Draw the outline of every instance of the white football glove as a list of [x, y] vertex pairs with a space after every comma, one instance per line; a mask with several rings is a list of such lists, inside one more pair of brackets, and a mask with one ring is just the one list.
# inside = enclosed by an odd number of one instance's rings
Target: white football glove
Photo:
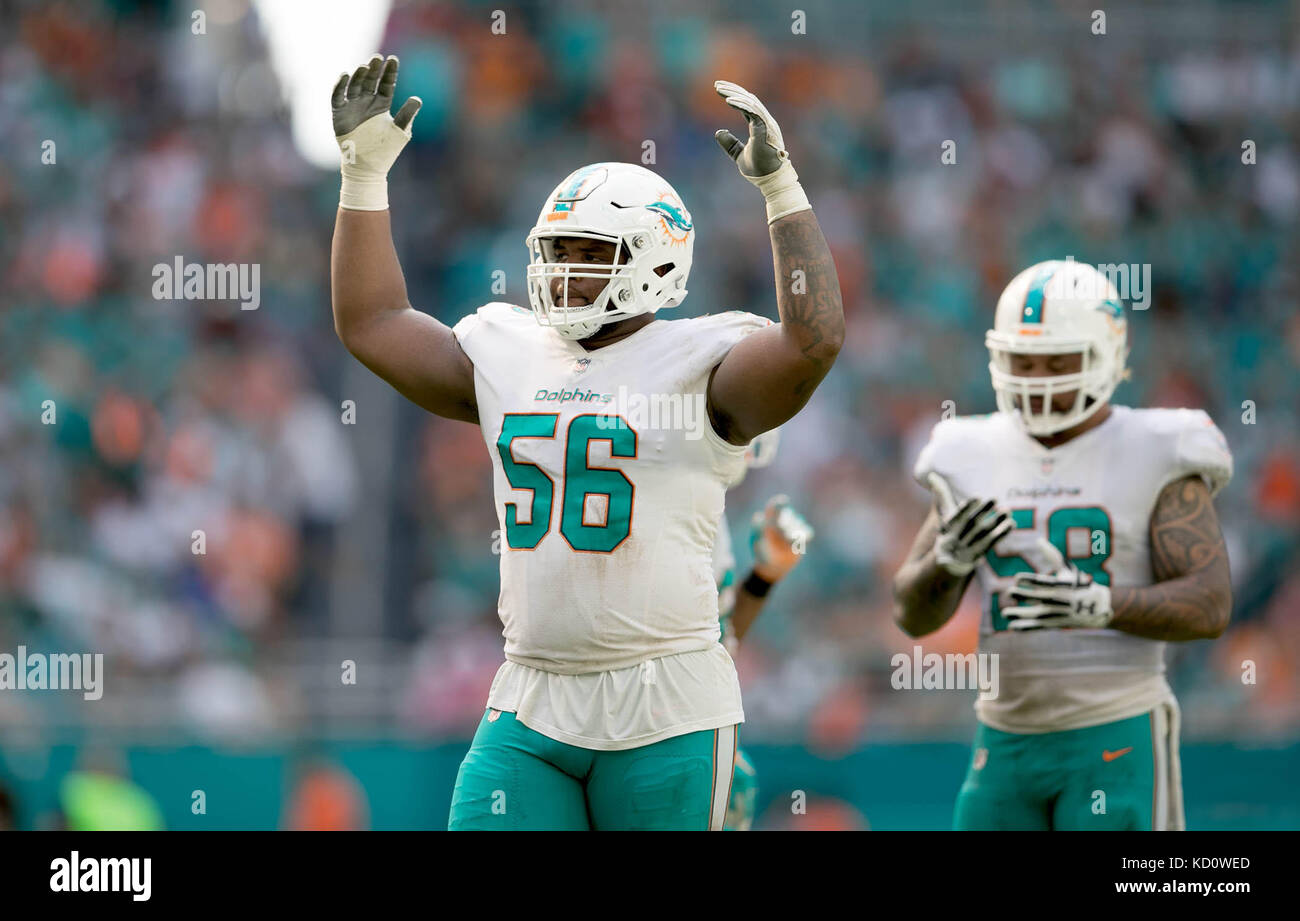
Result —
[[936, 499], [937, 510], [941, 519], [940, 530], [933, 545], [937, 564], [952, 576], [961, 577], [968, 575], [988, 550], [1015, 527], [1009, 512], [996, 506], [995, 500], [969, 499], [958, 508], [950, 485], [938, 473], [932, 472], [927, 475], [927, 483]]
[[379, 211], [388, 209], [387, 174], [411, 135], [411, 124], [422, 103], [419, 97], [408, 97], [395, 118], [389, 115], [394, 96], [398, 67], [397, 56], [382, 57], [374, 55], [368, 65], [360, 66], [352, 75], [342, 74], [334, 87], [332, 95], [333, 127], [341, 152], [342, 181], [339, 206], [351, 210]]
[[1096, 582], [1090, 575], [1071, 566], [1050, 574], [1036, 573], [1018, 573], [1008, 595], [1015, 604], [1000, 609], [1011, 630], [1027, 630], [1068, 627], [1094, 629], [1105, 628], [1113, 618], [1110, 588]]
[[754, 559], [754, 570], [764, 580], [774, 583], [785, 577], [801, 560], [814, 534], [812, 527], [791, 505], [787, 496], [779, 495], [771, 498], [762, 511], [755, 514], [751, 521], [750, 544]]
[[748, 123], [749, 137], [748, 142], [742, 142], [726, 129], [715, 131], [715, 138], [726, 153], [735, 161], [742, 176], [761, 190], [765, 199], [769, 224], [787, 215], [812, 208], [790, 161], [779, 126], [759, 99], [739, 85], [725, 81], [715, 81], [714, 87], [727, 104], [741, 112]]
[[1008, 511], [996, 506], [995, 500], [970, 498], [954, 513], [941, 523], [934, 547], [936, 563], [952, 576], [963, 577], [969, 574], [989, 550], [1015, 526]]

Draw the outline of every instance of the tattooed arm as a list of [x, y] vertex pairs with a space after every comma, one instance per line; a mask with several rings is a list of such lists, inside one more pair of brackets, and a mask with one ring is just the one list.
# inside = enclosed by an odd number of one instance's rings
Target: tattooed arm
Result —
[[907, 558], [895, 576], [893, 583], [895, 621], [904, 632], [913, 637], [920, 637], [938, 630], [952, 618], [973, 573], [962, 577], [951, 575], [937, 563], [935, 551], [936, 539], [940, 530], [940, 518], [932, 507], [915, 540]]
[[[756, 436], [786, 422], [803, 407], [833, 364], [845, 337], [841, 292], [832, 256], [813, 211], [803, 210], [778, 219], [769, 226], [776, 278], [776, 299], [781, 322], [747, 336], [735, 345], [711, 375], [708, 392], [708, 411], [715, 430], [732, 444], [746, 444]], [[803, 272], [800, 284], [795, 285], [795, 271]]]
[[805, 404], [830, 369], [844, 340], [844, 322], [841, 292], [831, 252], [791, 164], [778, 123], [758, 98], [733, 82], [716, 81], [715, 89], [728, 105], [745, 116], [750, 137], [743, 142], [726, 129], [717, 130], [715, 138], [748, 182], [756, 186], [764, 196], [774, 261], [777, 305], [781, 323], [744, 337], [714, 369], [709, 381], [707, 409], [714, 430], [732, 444], [741, 445], [791, 419]]
[[1111, 589], [1114, 617], [1108, 626], [1131, 634], [1157, 640], [1180, 641], [1218, 637], [1226, 629], [1231, 615], [1232, 595], [1227, 553], [1208, 487], [1198, 475], [1174, 481], [1162, 490], [1150, 519], [1151, 564], [1156, 583], [1149, 586]]

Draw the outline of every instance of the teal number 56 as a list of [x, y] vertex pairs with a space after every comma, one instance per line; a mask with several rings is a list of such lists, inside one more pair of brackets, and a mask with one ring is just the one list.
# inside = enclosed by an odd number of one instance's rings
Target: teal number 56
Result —
[[[1104, 567], [1112, 552], [1111, 525], [1108, 513], [1102, 507], [1073, 507], [1055, 509], [1047, 520], [1047, 539], [1072, 565], [1092, 576], [1098, 584], [1110, 585], [1110, 574]], [[1019, 573], [1035, 571], [1033, 566], [1020, 555], [1000, 555], [990, 549], [985, 558], [998, 577], [1013, 577]], [[1070, 531], [1076, 529], [1087, 529], [1089, 552], [1087, 556], [1070, 557], [1067, 538]], [[1034, 509], [1014, 509], [1011, 513], [1016, 529], [1034, 528]], [[995, 593], [991, 600], [992, 626], [995, 631], [1008, 629], [1006, 619], [1001, 615], [999, 596]]]
[[[630, 534], [635, 486], [620, 469], [589, 466], [589, 445], [594, 441], [609, 441], [611, 457], [632, 458], [637, 457], [637, 433], [620, 417], [585, 414], [573, 418], [565, 435], [560, 532], [573, 550], [612, 553]], [[521, 522], [519, 504], [511, 502], [505, 508], [507, 547], [518, 550], [534, 550], [550, 530], [556, 484], [538, 465], [514, 459], [513, 444], [517, 439], [555, 439], [559, 414], [505, 414], [497, 446], [506, 477], [513, 488], [533, 493], [526, 520]], [[585, 514], [590, 496], [605, 496], [603, 521], [587, 522]]]

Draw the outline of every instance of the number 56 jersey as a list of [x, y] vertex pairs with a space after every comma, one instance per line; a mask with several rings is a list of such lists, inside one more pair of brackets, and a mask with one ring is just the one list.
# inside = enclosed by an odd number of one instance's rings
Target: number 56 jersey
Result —
[[[506, 681], [511, 663], [565, 677], [619, 671], [664, 657], [706, 651], [711, 662], [696, 669], [710, 673], [693, 697], [735, 700], [726, 708], [733, 724], [741, 715], [734, 666], [719, 642], [717, 591], [712, 569], [713, 544], [726, 489], [743, 475], [745, 446], [731, 446], [714, 432], [705, 408], [709, 375], [736, 342], [771, 321], [738, 311], [675, 321], [656, 320], [619, 342], [591, 351], [537, 324], [530, 310], [493, 302], [460, 321], [453, 330], [475, 367], [475, 389], [482, 433], [493, 463], [495, 504], [501, 531], [500, 610], [507, 663], [497, 681]], [[623, 725], [585, 726], [559, 712], [586, 705], [551, 702], [548, 718], [517, 711], [522, 722], [572, 744], [606, 748], [614, 737], [643, 744], [674, 722], [674, 710], [687, 724], [705, 719], [691, 702], [649, 701], [644, 718], [628, 716]], [[664, 674], [660, 683], [683, 687], [695, 681]]]
[[1164, 676], [1164, 643], [1113, 630], [1051, 629], [1023, 632], [1010, 631], [1000, 609], [1016, 573], [1051, 570], [1058, 553], [1103, 585], [1140, 586], [1152, 584], [1149, 535], [1150, 518], [1162, 488], [1178, 479], [1199, 474], [1215, 494], [1231, 479], [1232, 459], [1222, 434], [1203, 411], [1183, 409], [1138, 409], [1113, 405], [1109, 417], [1096, 427], [1051, 450], [1028, 435], [1008, 413], [940, 421], [918, 459], [913, 475], [923, 486], [930, 471], [947, 479], [959, 504], [970, 497], [991, 498], [1012, 513], [1015, 527], [976, 567], [976, 582], [983, 606], [979, 651], [998, 654], [999, 686], [996, 698], [983, 695], [976, 702], [977, 715], [986, 724], [1006, 732], [1037, 733], [1072, 729], [1130, 718], [1173, 697]]

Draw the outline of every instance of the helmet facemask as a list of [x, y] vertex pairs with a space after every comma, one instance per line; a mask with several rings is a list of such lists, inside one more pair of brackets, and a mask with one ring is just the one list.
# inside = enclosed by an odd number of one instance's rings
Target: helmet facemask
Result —
[[[539, 324], [553, 328], [563, 337], [576, 340], [589, 337], [603, 325], [678, 304], [685, 293], [684, 278], [674, 278], [676, 265], [660, 250], [657, 255], [650, 252], [648, 233], [638, 231], [616, 236], [602, 232], [566, 229], [553, 231], [533, 231], [526, 240], [531, 260], [527, 268], [527, 285], [530, 304]], [[554, 242], [563, 238], [591, 239], [614, 244], [613, 263], [561, 263], [555, 255]], [[570, 279], [597, 278], [608, 280], [599, 295], [589, 304], [568, 307]], [[558, 296], [553, 289], [552, 281], [560, 279]], [[663, 276], [656, 270], [665, 269]]]
[[[989, 369], [999, 410], [1019, 418], [1028, 433], [1035, 436], [1049, 436], [1074, 427], [1092, 416], [1110, 399], [1122, 375], [1122, 355], [1104, 355], [1093, 342], [1035, 342], [1031, 344], [991, 331], [985, 339], [990, 352]], [[1081, 354], [1081, 368], [1078, 372], [1047, 376], [1014, 374], [1012, 370], [1012, 356], [1018, 354], [1063, 355]], [[1053, 398], [1072, 391], [1075, 395], [1071, 408], [1063, 413], [1053, 409]], [[1041, 397], [1041, 407], [1036, 413], [1030, 400], [1034, 397]]]

